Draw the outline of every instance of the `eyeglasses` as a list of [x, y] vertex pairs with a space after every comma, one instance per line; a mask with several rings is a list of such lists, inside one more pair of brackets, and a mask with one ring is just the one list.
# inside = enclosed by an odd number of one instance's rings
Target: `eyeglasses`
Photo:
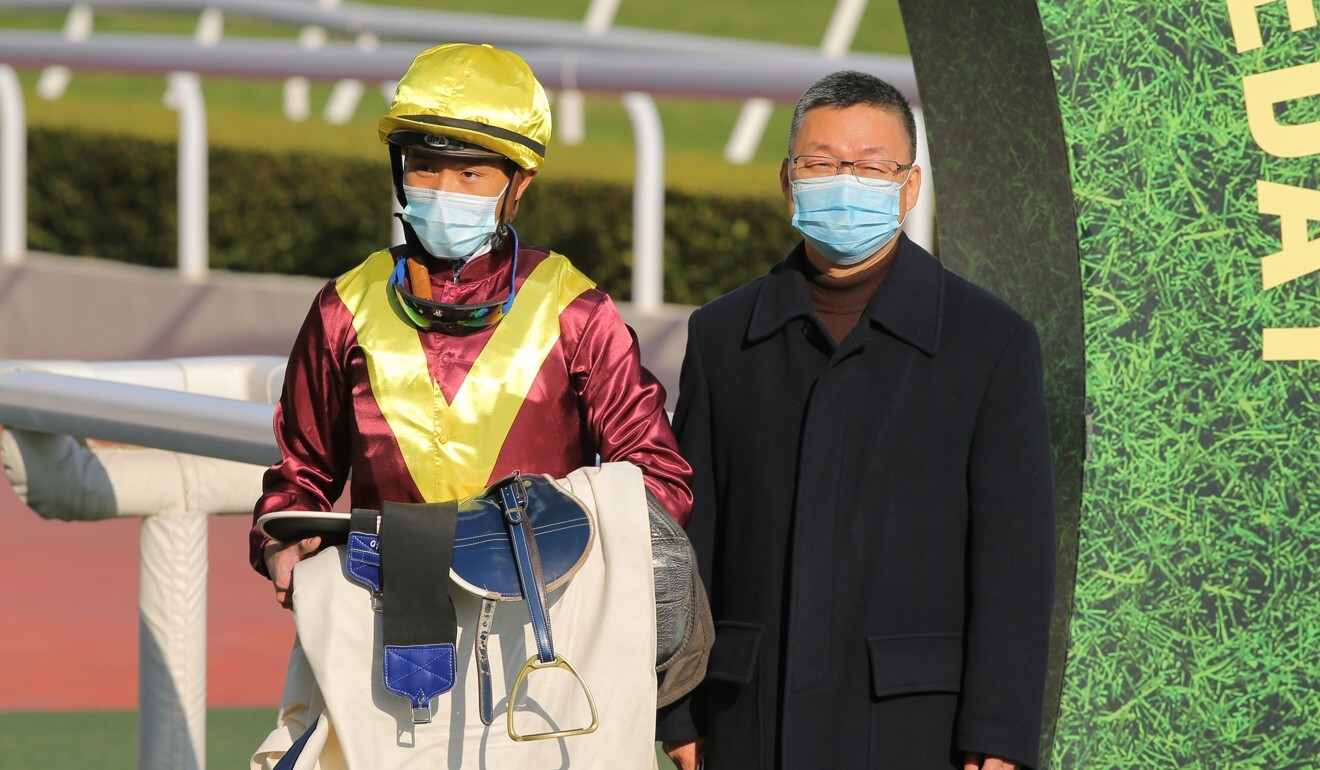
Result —
[[518, 264], [518, 238], [512, 227], [507, 227], [512, 242], [513, 258], [509, 293], [506, 299], [482, 303], [460, 305], [439, 303], [417, 296], [408, 289], [406, 268], [408, 257], [402, 258], [397, 261], [388, 283], [388, 288], [406, 317], [422, 330], [429, 331], [439, 330], [454, 336], [463, 336], [494, 326], [510, 311], [515, 298], [515, 286]]
[[880, 185], [891, 182], [897, 182], [905, 178], [904, 171], [909, 171], [914, 167], [915, 163], [901, 164], [896, 161], [881, 159], [866, 159], [851, 161], [844, 161], [826, 156], [802, 155], [788, 158], [798, 179], [809, 182], [823, 182], [835, 178], [844, 167], [849, 167], [851, 172], [863, 185]]

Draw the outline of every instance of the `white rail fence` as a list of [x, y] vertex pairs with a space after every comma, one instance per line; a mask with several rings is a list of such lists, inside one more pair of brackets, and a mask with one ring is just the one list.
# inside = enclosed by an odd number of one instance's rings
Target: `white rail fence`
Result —
[[[48, 77], [66, 83], [71, 70], [160, 74], [168, 79], [168, 101], [179, 113], [179, 269], [188, 280], [203, 280], [207, 274], [206, 195], [206, 121], [199, 76], [216, 76], [280, 80], [289, 83], [323, 81], [349, 84], [339, 101], [356, 103], [362, 83], [375, 82], [388, 92], [424, 41], [459, 40], [490, 42], [512, 48], [526, 58], [548, 90], [613, 94], [623, 99], [634, 132], [637, 174], [634, 181], [633, 304], [644, 313], [663, 303], [664, 131], [652, 95], [793, 103], [814, 80], [839, 68], [866, 71], [890, 81], [916, 105], [920, 105], [910, 59], [870, 54], [842, 54], [838, 45], [825, 50], [724, 38], [535, 19], [294, 0], [95, 0], [77, 4], [64, 0], [0, 0], [0, 9], [70, 10], [69, 33], [4, 31], [0, 39], [0, 263], [17, 264], [26, 251], [24, 104], [15, 69], [45, 68]], [[197, 32], [194, 36], [134, 35], [90, 32], [92, 9], [132, 9], [200, 14]], [[228, 14], [353, 37], [351, 42], [316, 40], [315, 47], [300, 46], [296, 40], [222, 38], [223, 16]], [[925, 208], [912, 214], [908, 233], [928, 248], [934, 240], [928, 188]], [[331, 113], [343, 113], [332, 98]]]
[[[79, 522], [126, 516], [140, 517], [138, 769], [204, 770], [206, 751], [206, 653], [207, 515], [248, 514], [260, 492], [262, 471], [277, 458], [271, 427], [273, 404], [282, 386], [285, 359], [270, 357], [217, 357], [135, 362], [0, 361], [0, 459], [19, 497], [42, 516]], [[147, 448], [87, 446], [86, 437]]]

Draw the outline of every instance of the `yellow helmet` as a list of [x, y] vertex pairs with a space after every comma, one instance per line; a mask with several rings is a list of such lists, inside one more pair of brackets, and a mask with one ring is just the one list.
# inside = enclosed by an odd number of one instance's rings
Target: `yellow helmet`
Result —
[[546, 93], [525, 61], [518, 55], [486, 45], [446, 44], [431, 48], [417, 56], [399, 83], [388, 113], [378, 121], [379, 140], [401, 145], [415, 144], [417, 138], [433, 137], [426, 141], [430, 148], [477, 146], [509, 158], [527, 171], [542, 165], [551, 132], [551, 116]]

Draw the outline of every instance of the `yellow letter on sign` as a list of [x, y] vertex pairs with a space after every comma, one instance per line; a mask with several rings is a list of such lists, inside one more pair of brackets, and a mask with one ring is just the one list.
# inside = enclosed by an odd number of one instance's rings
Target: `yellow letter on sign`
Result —
[[1257, 184], [1259, 213], [1280, 217], [1281, 251], [1263, 258], [1261, 268], [1263, 287], [1269, 289], [1320, 269], [1320, 239], [1310, 240], [1308, 230], [1309, 220], [1320, 220], [1320, 191], [1259, 180]]
[[1294, 125], [1280, 125], [1275, 116], [1275, 104], [1320, 95], [1320, 61], [1244, 77], [1243, 86], [1248, 122], [1253, 137], [1261, 150], [1278, 157], [1297, 157], [1320, 154], [1320, 121]]
[[[1255, 9], [1276, 0], [1227, 0], [1226, 3], [1238, 53], [1254, 50], [1262, 45], [1262, 37]], [[1311, 0], [1287, 0], [1286, 6], [1292, 32], [1300, 31], [1317, 25], [1316, 12]]]

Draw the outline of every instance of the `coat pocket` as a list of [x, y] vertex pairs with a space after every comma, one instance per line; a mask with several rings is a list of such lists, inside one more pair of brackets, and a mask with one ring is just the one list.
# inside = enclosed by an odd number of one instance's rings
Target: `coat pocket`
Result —
[[944, 634], [917, 634], [867, 638], [867, 644], [870, 658], [872, 693], [876, 698], [911, 693], [959, 693], [962, 670], [962, 635], [957, 633]]
[[715, 640], [711, 650], [707, 671], [708, 679], [744, 685], [751, 683], [757, 670], [760, 643], [764, 626], [734, 621], [716, 621], [715, 626]]

